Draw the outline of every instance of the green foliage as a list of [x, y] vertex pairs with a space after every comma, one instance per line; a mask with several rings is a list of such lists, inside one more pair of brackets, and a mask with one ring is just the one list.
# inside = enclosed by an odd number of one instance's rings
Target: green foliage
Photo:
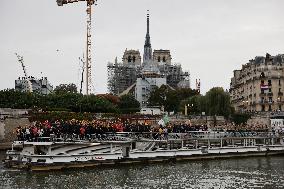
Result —
[[80, 120], [93, 120], [94, 116], [94, 114], [92, 113], [77, 113], [65, 111], [63, 111], [59, 110], [61, 111], [57, 111], [41, 112], [42, 113], [36, 112], [31, 112], [30, 115], [29, 120], [32, 121], [38, 121], [53, 120], [51, 121], [60, 120], [64, 120], [64, 121], [73, 119]]
[[251, 115], [247, 114], [244, 114], [240, 113], [238, 114], [232, 114], [232, 120], [235, 124], [240, 125], [240, 124], [244, 124], [248, 121], [247, 120], [251, 118]]
[[111, 113], [115, 113], [119, 112], [117, 105], [103, 98], [92, 95], [88, 95], [88, 96], [72, 92], [57, 92], [51, 93], [47, 95], [42, 95], [35, 93], [28, 93], [20, 92], [13, 90], [4, 90], [0, 92], [0, 108], [7, 108], [26, 109], [24, 108], [33, 109], [47, 111], [51, 111], [60, 110], [76, 112], [88, 112]]
[[135, 96], [129, 95], [124, 95], [120, 97], [119, 108], [122, 113], [134, 113], [139, 111], [140, 109], [140, 103], [133, 97]]
[[35, 95], [31, 93], [22, 93], [12, 89], [10, 90], [6, 90], [0, 91], [0, 107], [5, 108], [13, 108], [17, 109], [22, 108], [29, 108], [35, 103], [36, 103]]
[[69, 83], [71, 84], [61, 84], [54, 89], [54, 93], [58, 94], [63, 93], [77, 93], [77, 86], [73, 83]]
[[160, 88], [156, 87], [154, 88], [150, 94], [150, 96], [148, 100], [150, 106], [161, 106], [165, 104], [166, 96], [167, 90], [168, 92], [168, 87], [166, 85], [162, 85]]
[[217, 87], [211, 89], [207, 92], [205, 96], [200, 95], [196, 95], [188, 98], [182, 101], [181, 102], [180, 106], [180, 110], [184, 111], [185, 106], [188, 106], [188, 113], [191, 114], [196, 114], [200, 115], [203, 111], [204, 112], [208, 115], [213, 115], [211, 116], [219, 115], [223, 116], [227, 118], [233, 113], [233, 110], [230, 103], [230, 97], [228, 93], [223, 90], [223, 88]]
[[157, 86], [157, 88], [153, 90], [150, 94], [149, 100], [148, 101], [150, 106], [164, 106], [165, 110], [171, 112], [169, 111], [173, 111], [177, 112], [181, 110], [180, 106], [179, 106], [182, 101], [185, 100], [185, 99], [198, 94], [199, 93], [195, 90], [189, 89], [177, 89], [175, 90], [165, 85], [162, 85], [159, 89]]
[[185, 106], [187, 106], [188, 112], [190, 114], [200, 115], [202, 112], [206, 112], [206, 97], [201, 95], [194, 95], [196, 96], [192, 96], [186, 99], [181, 101], [180, 105], [180, 109], [183, 113], [185, 110]]
[[208, 110], [206, 111], [210, 114], [208, 115], [220, 115], [224, 116], [228, 118], [231, 113], [230, 96], [228, 93], [223, 90], [223, 88], [219, 87], [215, 87], [211, 89], [206, 93], [207, 106]]

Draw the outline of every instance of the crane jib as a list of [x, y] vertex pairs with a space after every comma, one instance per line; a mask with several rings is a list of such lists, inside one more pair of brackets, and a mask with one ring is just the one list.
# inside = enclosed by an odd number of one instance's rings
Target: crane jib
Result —
[[90, 3], [91, 5], [95, 3], [96, 0], [55, 0], [57, 1], [57, 5], [59, 6], [63, 6], [65, 4], [77, 2], [82, 1], [87, 1], [89, 5]]

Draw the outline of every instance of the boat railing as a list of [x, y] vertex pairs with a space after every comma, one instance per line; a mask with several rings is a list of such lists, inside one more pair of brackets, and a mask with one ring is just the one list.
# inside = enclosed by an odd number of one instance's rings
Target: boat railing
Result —
[[237, 131], [231, 132], [223, 132], [201, 131], [189, 131], [191, 132], [181, 133], [145, 132], [111, 132], [91, 134], [87, 134], [83, 136], [75, 134], [63, 134], [59, 135], [51, 134], [47, 137], [38, 137], [34, 138], [24, 139], [21, 141], [38, 142], [93, 142], [116, 141], [150, 141], [173, 140], [179, 140], [202, 139], [219, 139], [224, 138], [222, 139], [231, 138], [269, 138], [282, 137], [272, 132], [243, 132]]

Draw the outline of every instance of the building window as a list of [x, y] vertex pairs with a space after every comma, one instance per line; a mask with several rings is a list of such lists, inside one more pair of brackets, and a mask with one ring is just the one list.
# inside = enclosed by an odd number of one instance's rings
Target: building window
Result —
[[262, 111], [265, 111], [265, 105], [262, 105]]
[[281, 88], [279, 88], [279, 92], [281, 92]]
[[282, 111], [282, 108], [280, 104], [278, 110], [281, 111]]
[[128, 62], [131, 62], [131, 56], [128, 56]]
[[268, 80], [268, 86], [271, 86], [272, 85], [271, 80]]
[[161, 60], [161, 57], [159, 55], [158, 57], [158, 62], [162, 61]]
[[269, 105], [269, 111], [272, 111], [271, 105]]
[[264, 72], [262, 72], [260, 76], [260, 78], [264, 78], [265, 76]]
[[269, 102], [272, 103], [272, 97], [269, 97]]
[[166, 62], [166, 59], [164, 55], [163, 60], [163, 62]]
[[135, 55], [134, 57], [133, 55], [133, 63], [135, 63], [136, 59]]
[[261, 94], [264, 94], [264, 89], [261, 89]]
[[281, 80], [279, 78], [279, 83], [278, 83], [280, 87], [281, 85]]
[[264, 80], [261, 80], [261, 85], [264, 85]]

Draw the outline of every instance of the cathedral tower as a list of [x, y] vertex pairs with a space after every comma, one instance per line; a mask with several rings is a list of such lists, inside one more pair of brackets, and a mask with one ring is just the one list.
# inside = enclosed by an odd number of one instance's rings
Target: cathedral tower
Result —
[[145, 42], [144, 48], [143, 63], [150, 62], [152, 59], [152, 49], [150, 40], [149, 25], [149, 10], [147, 10], [147, 32]]

